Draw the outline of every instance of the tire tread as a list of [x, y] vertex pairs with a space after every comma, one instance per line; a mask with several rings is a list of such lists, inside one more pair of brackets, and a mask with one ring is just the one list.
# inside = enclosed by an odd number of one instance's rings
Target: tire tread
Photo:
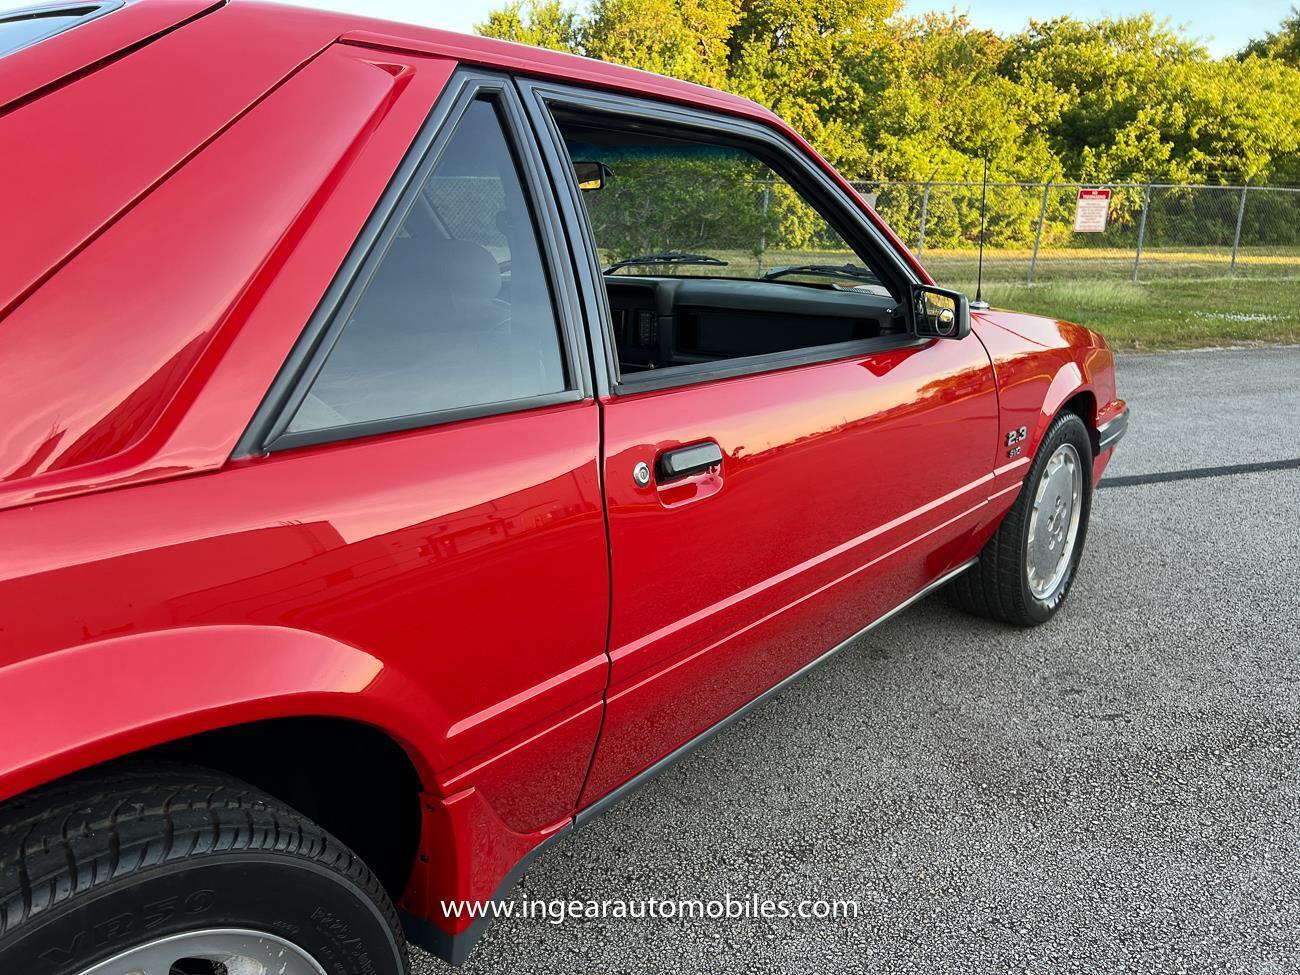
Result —
[[[956, 607], [971, 614], [1023, 627], [1033, 626], [1042, 621], [1031, 614], [1025, 598], [1021, 575], [1024, 571], [1022, 541], [1031, 507], [1033, 490], [1043, 466], [1069, 426], [1077, 425], [1087, 433], [1078, 414], [1067, 411], [1057, 415], [1041, 438], [1040, 445], [1015, 502], [981, 552], [977, 562], [948, 586], [949, 598]], [[1084, 542], [1086, 523], [1080, 528], [1079, 545]], [[1085, 484], [1085, 490], [1090, 490], [1090, 482]]]
[[131, 761], [78, 775], [28, 793], [0, 807], [0, 943], [36, 919], [88, 891], [124, 877], [162, 865], [229, 852], [264, 852], [311, 861], [348, 879], [374, 903], [389, 926], [405, 965], [406, 949], [401, 927], [388, 895], [370, 869], [340, 841], [286, 805], [236, 779], [199, 767], [159, 762]]

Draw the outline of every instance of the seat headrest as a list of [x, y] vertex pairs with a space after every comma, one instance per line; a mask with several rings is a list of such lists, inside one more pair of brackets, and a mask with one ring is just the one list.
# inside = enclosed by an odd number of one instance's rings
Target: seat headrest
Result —
[[496, 259], [483, 247], [471, 241], [437, 238], [407, 238], [395, 240], [384, 258], [375, 282], [382, 288], [386, 283], [404, 290], [414, 287], [437, 303], [459, 299], [473, 301], [486, 301], [494, 299], [501, 293], [502, 277]]

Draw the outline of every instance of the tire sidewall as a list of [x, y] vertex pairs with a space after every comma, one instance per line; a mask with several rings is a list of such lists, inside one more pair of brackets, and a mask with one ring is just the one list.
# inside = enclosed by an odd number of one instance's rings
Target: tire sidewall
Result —
[[[1090, 517], [1093, 491], [1093, 459], [1089, 435], [1083, 421], [1074, 413], [1062, 413], [1050, 426], [1037, 453], [1025, 485], [1024, 508], [1018, 541], [1020, 558], [1019, 577], [1023, 605], [1035, 623], [1042, 623], [1054, 616], [1070, 593], [1084, 549]], [[1067, 572], [1054, 591], [1045, 599], [1037, 598], [1030, 588], [1027, 574], [1028, 540], [1034, 497], [1047, 462], [1054, 452], [1064, 443], [1070, 443], [1078, 454], [1082, 470], [1081, 510], [1078, 531]]]
[[303, 949], [330, 975], [405, 975], [403, 954], [383, 913], [366, 893], [343, 876], [308, 861], [259, 851], [203, 857], [157, 868], [117, 883], [108, 882], [102, 892], [74, 899], [0, 949], [0, 971], [39, 975], [75, 975], [128, 949], [167, 936], [201, 929], [240, 928], [273, 934]]

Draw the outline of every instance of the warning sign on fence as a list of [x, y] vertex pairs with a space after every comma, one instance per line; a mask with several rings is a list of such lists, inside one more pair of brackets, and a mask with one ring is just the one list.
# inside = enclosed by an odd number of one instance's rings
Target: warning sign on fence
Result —
[[1077, 195], [1074, 232], [1102, 232], [1106, 230], [1112, 190], [1108, 189], [1088, 189], [1080, 188]]

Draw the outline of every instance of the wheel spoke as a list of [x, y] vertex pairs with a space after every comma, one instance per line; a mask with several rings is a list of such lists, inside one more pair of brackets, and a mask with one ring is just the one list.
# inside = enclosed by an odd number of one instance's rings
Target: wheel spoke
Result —
[[1044, 465], [1035, 489], [1034, 503], [1029, 516], [1025, 558], [1027, 581], [1032, 594], [1038, 599], [1046, 599], [1059, 587], [1068, 574], [1072, 559], [1081, 511], [1082, 480], [1080, 460], [1074, 445], [1067, 443], [1057, 447]]
[[169, 975], [176, 963], [185, 959], [213, 962], [224, 975], [325, 975], [321, 966], [301, 948], [274, 935], [242, 929], [205, 929], [165, 937], [137, 946], [83, 971], [80, 975]]

